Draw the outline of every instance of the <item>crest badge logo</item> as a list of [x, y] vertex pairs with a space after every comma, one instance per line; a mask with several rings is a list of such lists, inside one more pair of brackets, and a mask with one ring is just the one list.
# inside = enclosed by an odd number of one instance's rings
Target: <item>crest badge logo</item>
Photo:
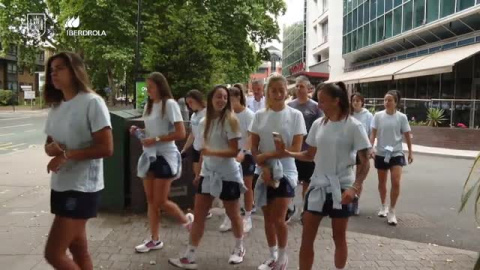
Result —
[[28, 13], [27, 16], [27, 27], [28, 35], [35, 37], [40, 37], [45, 34], [46, 30], [46, 15], [42, 13]]

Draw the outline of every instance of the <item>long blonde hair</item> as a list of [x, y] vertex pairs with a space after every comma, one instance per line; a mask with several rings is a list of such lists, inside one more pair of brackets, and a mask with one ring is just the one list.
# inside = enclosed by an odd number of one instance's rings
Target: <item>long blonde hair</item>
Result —
[[281, 82], [284, 84], [285, 88], [286, 98], [288, 93], [287, 88], [287, 82], [286, 78], [279, 74], [275, 74], [277, 75], [272, 75], [269, 79], [267, 85], [266, 95], [265, 106], [268, 111], [269, 108], [270, 110], [272, 106], [271, 102], [272, 103], [270, 96], [270, 89], [271, 85], [275, 82]]
[[205, 126], [204, 137], [205, 141], [207, 141], [211, 130], [212, 122], [214, 119], [215, 114], [215, 110], [213, 106], [213, 98], [216, 92], [222, 89], [226, 91], [227, 95], [227, 103], [224, 109], [220, 113], [219, 121], [223, 128], [225, 121], [228, 121], [231, 127], [233, 132], [238, 132], [240, 129], [238, 120], [232, 111], [230, 100], [230, 94], [227, 88], [223, 85], [219, 85], [214, 87], [214, 89], [208, 93], [207, 99], [206, 122]]

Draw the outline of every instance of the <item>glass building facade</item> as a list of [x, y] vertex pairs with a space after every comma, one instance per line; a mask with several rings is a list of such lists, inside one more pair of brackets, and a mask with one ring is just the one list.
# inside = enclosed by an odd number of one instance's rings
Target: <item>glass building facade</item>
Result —
[[[343, 0], [344, 4], [343, 31], [343, 55], [377, 43], [405, 32], [436, 21], [479, 4], [480, 0]], [[460, 28], [464, 25], [459, 25], [459, 32]], [[457, 26], [452, 25], [453, 29]]]
[[305, 35], [305, 26], [304, 22], [298, 22], [289, 26], [284, 29], [283, 38], [283, 66], [282, 75], [287, 76], [291, 75], [291, 68], [305, 63], [306, 48]]

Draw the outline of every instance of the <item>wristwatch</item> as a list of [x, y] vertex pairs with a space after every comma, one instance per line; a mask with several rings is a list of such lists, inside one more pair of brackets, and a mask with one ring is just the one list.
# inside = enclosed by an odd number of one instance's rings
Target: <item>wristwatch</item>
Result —
[[161, 139], [160, 136], [156, 136], [158, 137], [155, 137], [155, 140], [156, 142], [160, 142]]

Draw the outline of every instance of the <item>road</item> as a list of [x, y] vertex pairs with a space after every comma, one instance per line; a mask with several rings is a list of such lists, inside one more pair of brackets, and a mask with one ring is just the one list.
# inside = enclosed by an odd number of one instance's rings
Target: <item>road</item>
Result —
[[45, 136], [43, 132], [47, 115], [47, 111], [43, 110], [41, 111], [37, 111], [7, 112], [0, 112], [0, 155], [23, 150], [29, 147], [41, 146], [45, 141]]
[[[361, 216], [351, 218], [349, 225], [350, 231], [401, 239], [435, 244], [470, 250], [480, 251], [480, 226], [475, 223], [473, 216], [473, 203], [462, 213], [458, 213], [463, 184], [465, 180], [473, 161], [469, 160], [426, 156], [417, 154], [413, 164], [405, 168], [400, 199], [397, 208], [397, 215], [399, 222], [397, 227], [388, 226], [385, 219], [378, 218], [376, 215], [379, 205], [376, 174], [373, 164], [365, 185], [364, 192], [360, 201], [361, 209]], [[46, 118], [46, 111], [39, 112], [5, 113], [0, 111], [0, 155], [19, 152], [29, 147], [43, 145], [45, 138], [43, 131]], [[300, 187], [297, 191], [296, 203], [300, 208], [301, 204]], [[330, 226], [330, 221], [326, 219], [322, 222], [322, 226]], [[30, 157], [25, 156], [25, 161]]]

